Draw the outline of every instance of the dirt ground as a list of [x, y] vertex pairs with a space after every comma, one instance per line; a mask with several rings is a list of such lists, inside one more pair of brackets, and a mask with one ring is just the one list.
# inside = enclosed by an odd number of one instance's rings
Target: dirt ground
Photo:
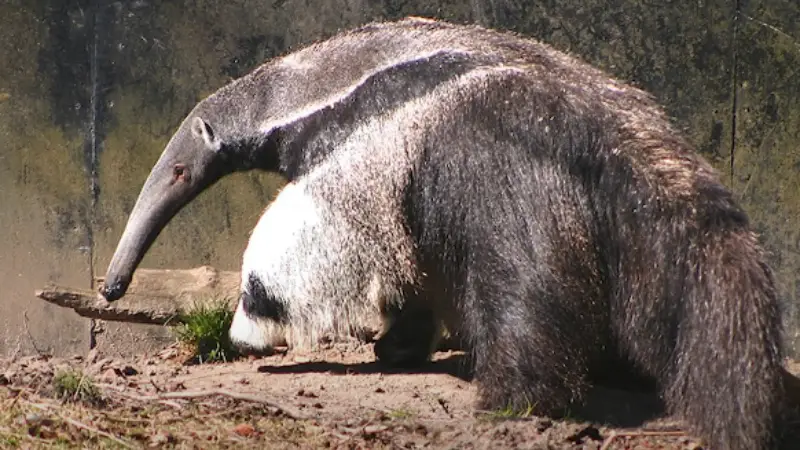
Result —
[[[270, 357], [246, 358], [230, 363], [186, 365], [178, 346], [167, 348], [157, 354], [122, 360], [106, 358], [98, 352], [66, 359], [38, 356], [0, 360], [0, 448], [264, 448], [409, 449], [424, 448], [447, 449], [698, 449], [697, 442], [682, 432], [680, 423], [661, 416], [659, 402], [653, 395], [600, 388], [591, 392], [586, 407], [566, 420], [552, 420], [535, 416], [510, 418], [474, 410], [475, 389], [466, 372], [461, 352], [438, 352], [429, 367], [415, 372], [388, 372], [374, 363], [371, 344], [333, 344], [315, 353], [280, 352]], [[52, 378], [67, 369], [91, 379], [99, 391], [95, 402], [58, 401]]]

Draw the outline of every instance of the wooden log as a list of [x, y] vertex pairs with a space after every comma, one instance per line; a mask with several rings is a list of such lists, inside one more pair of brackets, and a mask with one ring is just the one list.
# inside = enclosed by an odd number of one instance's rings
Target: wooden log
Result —
[[[193, 269], [175, 270], [138, 269], [126, 294], [123, 298], [114, 302], [107, 302], [99, 293], [86, 289], [78, 289], [60, 286], [49, 286], [36, 292], [36, 296], [50, 303], [75, 310], [80, 316], [105, 320], [150, 324], [164, 324], [180, 322], [180, 316], [198, 305], [208, 305], [212, 302], [226, 301], [232, 309], [236, 306], [240, 281], [239, 272], [221, 271], [208, 266], [202, 266]], [[102, 283], [103, 278], [97, 278], [98, 284]]]

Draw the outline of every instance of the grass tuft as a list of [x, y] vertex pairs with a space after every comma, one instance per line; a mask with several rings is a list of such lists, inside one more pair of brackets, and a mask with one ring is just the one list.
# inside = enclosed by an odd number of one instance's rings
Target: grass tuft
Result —
[[235, 313], [230, 309], [230, 303], [224, 299], [219, 299], [214, 301], [198, 304], [181, 318], [181, 324], [175, 327], [175, 332], [178, 340], [189, 349], [192, 354], [192, 359], [199, 363], [224, 362], [230, 361], [237, 357], [238, 353], [231, 343], [228, 334]]
[[52, 382], [56, 397], [62, 401], [79, 402], [88, 404], [98, 406], [103, 404], [103, 397], [101, 391], [95, 384], [92, 378], [75, 369], [64, 369], [57, 372], [54, 376]]
[[413, 418], [414, 414], [408, 410], [398, 409], [397, 410], [393, 410], [388, 413], [388, 417], [395, 420], [403, 420]]
[[535, 415], [535, 409], [534, 405], [529, 404], [523, 409], [516, 409], [510, 406], [503, 409], [485, 412], [486, 417], [490, 419], [526, 419]]

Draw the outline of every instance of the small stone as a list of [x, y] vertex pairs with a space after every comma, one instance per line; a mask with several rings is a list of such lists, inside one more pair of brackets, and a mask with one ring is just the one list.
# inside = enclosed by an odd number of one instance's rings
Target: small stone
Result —
[[311, 391], [307, 391], [303, 389], [300, 389], [296, 395], [308, 398], [318, 398], [318, 395]]
[[101, 380], [108, 381], [114, 381], [120, 378], [122, 375], [121, 371], [119, 371], [119, 369], [112, 368], [108, 368], [110, 369], [105, 370], [100, 377]]
[[49, 440], [54, 439], [58, 437], [58, 433], [52, 429], [48, 426], [44, 426], [38, 429], [36, 435], [41, 439]]
[[374, 392], [377, 393], [385, 393], [385, 390], [383, 388], [379, 387], [377, 388], [376, 388]]
[[547, 419], [545, 419], [540, 421], [537, 425], [537, 432], [541, 433], [552, 427], [553, 424], [551, 420]]
[[44, 419], [41, 415], [34, 413], [30, 413], [25, 416], [25, 423], [32, 426], [36, 426], [41, 425]]
[[150, 437], [149, 442], [149, 447], [159, 447], [168, 444], [173, 443], [176, 441], [174, 437], [171, 433], [164, 431], [160, 431]]
[[131, 366], [124, 366], [124, 367], [121, 372], [125, 377], [132, 376], [138, 375], [139, 372], [134, 368]]
[[185, 384], [182, 382], [173, 382], [168, 385], [168, 390], [172, 391], [176, 391], [185, 390], [186, 388]]
[[308, 391], [304, 389], [299, 389], [301, 390], [297, 391], [297, 397], [315, 398], [319, 397], [319, 396], [311, 391]]
[[371, 435], [373, 436], [388, 429], [388, 427], [383, 425], [369, 425], [364, 428], [364, 435], [370, 436]]
[[237, 425], [233, 428], [233, 432], [240, 436], [247, 437], [251, 437], [257, 433], [255, 429], [252, 425], [245, 423]]
[[577, 444], [583, 443], [585, 438], [597, 441], [602, 441], [603, 439], [600, 433], [599, 429], [593, 426], [589, 425], [582, 429], [576, 433], [567, 437], [566, 440]]
[[106, 369], [106, 368], [110, 366], [113, 361], [111, 358], [104, 358], [93, 363], [90, 369], [90, 373], [103, 373]]
[[173, 359], [177, 357], [179, 353], [178, 349], [173, 347], [170, 347], [165, 349], [158, 353], [159, 358], [164, 360]]
[[88, 364], [92, 364], [96, 363], [99, 357], [99, 351], [97, 347], [94, 348], [89, 351], [87, 356], [86, 361]]

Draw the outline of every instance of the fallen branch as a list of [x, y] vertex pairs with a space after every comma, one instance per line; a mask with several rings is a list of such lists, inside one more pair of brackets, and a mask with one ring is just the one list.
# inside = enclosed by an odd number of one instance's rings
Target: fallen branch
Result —
[[[239, 272], [219, 271], [207, 265], [193, 269], [185, 270], [168, 270], [138, 269], [125, 297], [115, 302], [108, 302], [96, 292], [85, 289], [79, 289], [57, 286], [50, 286], [36, 292], [36, 296], [52, 304], [72, 309], [81, 316], [94, 319], [149, 324], [163, 324], [179, 322], [181, 316], [195, 306], [226, 299], [234, 308], [240, 281]], [[97, 278], [98, 285], [103, 282], [102, 278]]]

